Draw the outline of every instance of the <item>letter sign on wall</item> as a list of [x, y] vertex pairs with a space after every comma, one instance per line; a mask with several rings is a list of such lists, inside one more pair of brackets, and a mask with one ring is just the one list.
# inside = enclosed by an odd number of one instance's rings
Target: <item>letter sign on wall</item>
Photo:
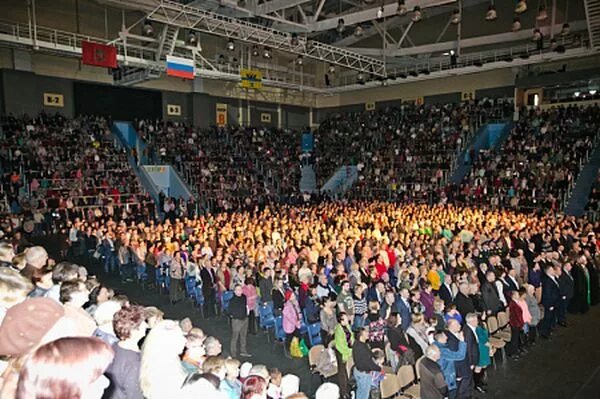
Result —
[[216, 106], [216, 124], [219, 126], [223, 126], [227, 125], [227, 104], [217, 103]]
[[167, 115], [172, 116], [181, 116], [181, 106], [179, 105], [168, 104], [167, 107]]
[[44, 93], [43, 96], [43, 102], [44, 106], [57, 107], [61, 108], [64, 107], [64, 97], [62, 94], [52, 93]]
[[269, 113], [261, 113], [261, 122], [268, 123], [272, 122], [271, 121], [271, 114]]
[[370, 111], [376, 110], [375, 109], [375, 102], [368, 102], [366, 103], [365, 104], [365, 110]]
[[474, 91], [471, 91], [467, 92], [462, 92], [462, 101], [467, 101], [474, 100], [475, 98], [475, 93]]

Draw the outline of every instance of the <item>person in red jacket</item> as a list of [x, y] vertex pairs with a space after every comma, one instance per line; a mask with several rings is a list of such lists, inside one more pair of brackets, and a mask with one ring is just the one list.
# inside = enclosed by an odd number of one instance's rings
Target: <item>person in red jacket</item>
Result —
[[511, 330], [511, 340], [508, 346], [508, 356], [515, 360], [518, 360], [520, 351], [520, 334], [524, 326], [523, 312], [518, 302], [519, 298], [519, 291], [516, 290], [511, 292], [511, 299], [509, 303], [509, 323]]

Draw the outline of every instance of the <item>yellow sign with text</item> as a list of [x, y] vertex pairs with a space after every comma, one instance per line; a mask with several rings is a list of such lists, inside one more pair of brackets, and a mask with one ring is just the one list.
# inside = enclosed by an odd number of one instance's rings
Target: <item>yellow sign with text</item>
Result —
[[168, 104], [167, 107], [167, 115], [170, 116], [181, 116], [181, 107], [180, 105]]
[[57, 107], [61, 108], [64, 107], [64, 97], [62, 94], [52, 93], [44, 93], [43, 96], [43, 102], [44, 106]]
[[241, 81], [241, 87], [248, 89], [260, 89], [263, 87], [262, 82], [262, 72], [258, 70], [243, 69], [240, 71]]

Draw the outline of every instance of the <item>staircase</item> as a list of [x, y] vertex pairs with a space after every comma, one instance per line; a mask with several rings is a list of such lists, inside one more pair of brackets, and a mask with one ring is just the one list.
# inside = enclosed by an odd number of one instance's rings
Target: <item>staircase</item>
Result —
[[587, 163], [582, 170], [576, 180], [575, 185], [564, 212], [568, 215], [581, 216], [584, 214], [589, 195], [591, 191], [592, 187], [596, 180], [598, 172], [600, 168], [600, 145], [597, 145]]
[[340, 167], [334, 174], [321, 188], [321, 193], [329, 193], [330, 198], [335, 198], [342, 194], [352, 187], [352, 185], [358, 180], [358, 168], [354, 165], [346, 165]]
[[483, 149], [494, 150], [500, 147], [508, 136], [512, 128], [512, 123], [507, 122], [503, 123], [491, 123], [483, 125], [478, 129], [471, 142], [457, 159], [457, 166], [449, 180], [451, 184], [459, 185], [465, 177], [470, 172], [473, 162], [470, 153], [477, 154]]
[[156, 57], [157, 57], [156, 61], [165, 60], [167, 55], [171, 55], [174, 51], [179, 32], [179, 27], [171, 25], [165, 25], [162, 32]]
[[301, 168], [300, 192], [304, 193], [306, 192], [313, 193], [317, 191], [317, 181], [315, 172], [312, 164], [305, 164]]
[[590, 43], [590, 47], [596, 49], [600, 49], [600, 0], [584, 0], [584, 3], [588, 28]]

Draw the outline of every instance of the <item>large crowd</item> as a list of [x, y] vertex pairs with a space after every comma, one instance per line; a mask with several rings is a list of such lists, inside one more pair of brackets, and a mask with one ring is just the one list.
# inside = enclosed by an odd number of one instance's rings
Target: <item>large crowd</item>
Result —
[[[297, 375], [284, 374], [273, 365], [252, 364], [252, 351], [247, 346], [247, 334], [262, 328], [270, 332], [288, 357], [308, 357], [318, 399], [389, 397], [399, 393], [427, 398], [470, 398], [487, 390], [487, 367], [508, 357], [511, 362], [526, 357], [530, 348], [552, 338], [557, 328], [568, 328], [568, 313], [585, 313], [600, 301], [600, 224], [563, 215], [550, 199], [574, 179], [594, 143], [597, 110], [562, 109], [523, 114], [500, 154], [476, 154], [473, 173], [462, 187], [483, 186], [480, 192], [448, 192], [447, 201], [436, 204], [350, 200], [301, 205], [270, 203], [268, 178], [294, 181], [290, 169], [298, 155], [289, 143], [274, 144], [268, 139], [274, 132], [251, 129], [201, 131], [176, 124], [141, 122], [138, 129], [160, 161], [172, 164], [205, 195], [213, 195], [218, 203], [215, 212], [195, 212], [189, 202], [161, 197], [157, 207], [151, 200], [129, 204], [122, 197], [128, 191], [142, 192], [127, 162], [127, 154], [111, 141], [105, 120], [82, 117], [69, 122], [60, 116], [3, 120], [2, 188], [12, 211], [0, 221], [0, 396], [8, 398], [124, 398], [209, 397], [228, 399], [296, 399], [304, 397]], [[348, 139], [348, 157], [382, 156], [381, 176], [399, 173], [412, 179], [407, 156], [421, 158], [418, 168], [431, 180], [450, 157], [429, 168], [429, 148], [416, 143], [417, 136], [456, 153], [471, 126], [464, 107], [408, 107], [397, 111], [357, 115], [371, 135], [367, 141]], [[205, 319], [227, 318], [231, 329], [231, 341], [207, 335], [189, 320], [165, 320], [159, 308], [138, 306], [105, 284], [117, 278], [126, 286], [134, 283], [167, 295], [173, 304], [192, 299]], [[59, 237], [60, 248], [47, 248], [67, 260], [55, 262], [44, 248], [33, 244], [42, 237]], [[540, 205], [546, 212], [525, 213], [521, 204], [541, 191], [547, 196]], [[364, 162], [361, 175], [373, 183], [389, 184], [392, 180], [375, 180], [376, 164]], [[396, 154], [387, 140], [404, 143], [403, 163], [396, 165]], [[512, 188], [519, 201], [489, 201]], [[238, 155], [241, 147], [257, 155], [254, 163]], [[317, 167], [328, 167], [318, 151]], [[43, 179], [48, 170], [56, 171], [46, 184]], [[90, 203], [82, 191], [92, 187]], [[402, 126], [396, 136], [388, 126]], [[271, 175], [255, 169], [265, 164]], [[113, 202], [103, 202], [116, 189]], [[335, 122], [350, 126], [347, 118]], [[328, 143], [324, 134], [318, 147]]]

